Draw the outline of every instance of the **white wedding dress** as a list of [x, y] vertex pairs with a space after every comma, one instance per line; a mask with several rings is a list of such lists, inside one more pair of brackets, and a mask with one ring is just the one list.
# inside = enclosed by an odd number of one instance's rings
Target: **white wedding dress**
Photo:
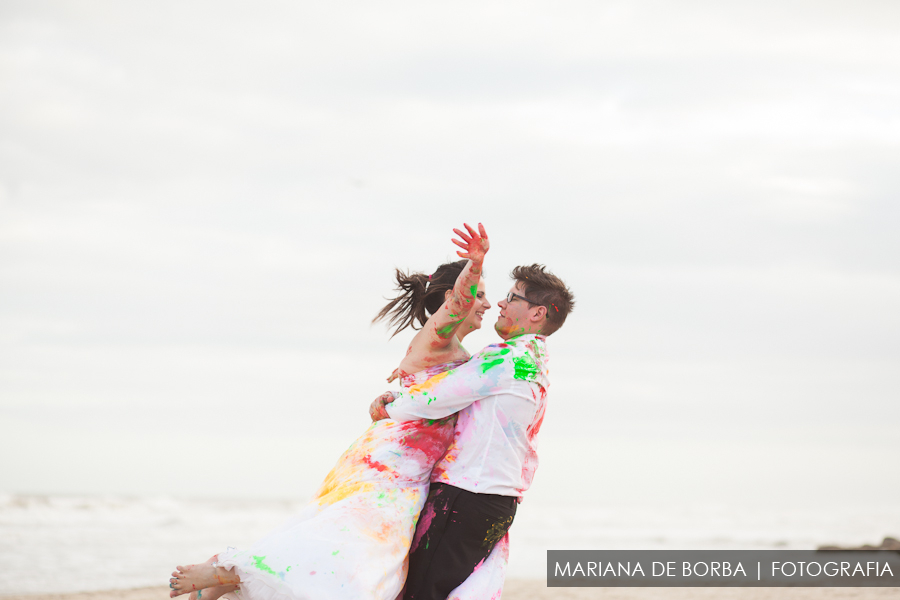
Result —
[[[218, 554], [218, 566], [236, 570], [241, 580], [239, 588], [224, 597], [239, 600], [394, 600], [401, 594], [407, 571], [407, 557], [420, 511], [426, 499], [432, 468], [443, 456], [452, 439], [456, 419], [454, 415], [437, 421], [424, 420], [403, 422], [384, 420], [374, 423], [341, 457], [309, 504], [297, 515], [246, 550], [229, 549]], [[448, 600], [494, 600], [500, 598], [508, 559], [508, 534], [499, 541], [488, 558], [449, 596]], [[408, 387], [459, 365], [462, 361], [439, 365], [402, 378], [401, 385]]]

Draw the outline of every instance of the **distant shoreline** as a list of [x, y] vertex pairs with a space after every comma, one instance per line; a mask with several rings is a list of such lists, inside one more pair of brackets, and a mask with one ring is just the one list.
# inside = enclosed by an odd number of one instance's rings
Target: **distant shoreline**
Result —
[[[503, 600], [718, 600], [899, 600], [900, 588], [547, 588], [544, 579], [509, 579], [504, 590]], [[160, 586], [144, 588], [70, 593], [11, 595], [0, 595], [1, 600], [168, 600], [168, 588]]]

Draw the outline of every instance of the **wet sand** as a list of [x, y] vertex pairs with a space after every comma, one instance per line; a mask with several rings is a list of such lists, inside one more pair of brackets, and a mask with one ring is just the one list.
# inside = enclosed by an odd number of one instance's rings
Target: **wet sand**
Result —
[[[503, 600], [728, 600], [900, 600], [900, 588], [547, 588], [544, 580], [511, 579], [507, 582], [503, 595]], [[168, 600], [168, 587], [151, 587], [138, 589], [60, 594], [20, 595], [6, 595], [0, 596], [4, 600]]]

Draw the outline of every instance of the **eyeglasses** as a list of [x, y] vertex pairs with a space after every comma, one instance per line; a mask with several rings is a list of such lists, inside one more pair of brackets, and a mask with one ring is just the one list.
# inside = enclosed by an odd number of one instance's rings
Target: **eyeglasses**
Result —
[[541, 305], [541, 303], [534, 301], [530, 300], [525, 297], [512, 292], [509, 292], [505, 300], [509, 303], [513, 302], [516, 298], [521, 299], [531, 304], [537, 305]]

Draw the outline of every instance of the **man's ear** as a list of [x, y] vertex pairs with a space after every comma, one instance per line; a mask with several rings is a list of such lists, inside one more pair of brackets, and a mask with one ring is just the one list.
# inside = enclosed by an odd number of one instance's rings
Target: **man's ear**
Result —
[[538, 306], [537, 309], [530, 319], [533, 321], [538, 321], [542, 318], [546, 316], [547, 312], [547, 308], [544, 306]]

